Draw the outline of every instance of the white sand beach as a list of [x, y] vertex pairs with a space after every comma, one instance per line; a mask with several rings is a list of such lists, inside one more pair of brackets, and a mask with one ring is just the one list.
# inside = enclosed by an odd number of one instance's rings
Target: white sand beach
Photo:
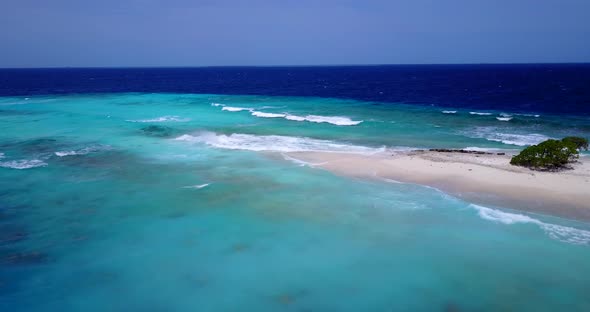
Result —
[[572, 165], [573, 169], [556, 172], [542, 172], [509, 165], [511, 155], [484, 155], [422, 151], [398, 153], [387, 152], [369, 155], [323, 152], [304, 152], [288, 153], [288, 156], [311, 164], [316, 167], [325, 169], [340, 175], [374, 179], [389, 179], [401, 182], [421, 184], [437, 188], [458, 197], [474, 203], [488, 205], [512, 207], [527, 211], [586, 221], [590, 220], [590, 162], [582, 157], [579, 162]]

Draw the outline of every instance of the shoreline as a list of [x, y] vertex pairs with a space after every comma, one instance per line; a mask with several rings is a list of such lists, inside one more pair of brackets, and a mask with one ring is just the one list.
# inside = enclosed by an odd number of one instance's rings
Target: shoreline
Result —
[[400, 153], [383, 152], [371, 155], [327, 152], [290, 152], [284, 154], [313, 167], [324, 169], [339, 175], [367, 179], [388, 179], [404, 183], [411, 183], [434, 187], [459, 198], [475, 204], [496, 206], [582, 221], [590, 222], [590, 163], [583, 157], [572, 165], [573, 169], [556, 172], [543, 172], [510, 165], [509, 162], [512, 155], [485, 154], [430, 151], [413, 151]]

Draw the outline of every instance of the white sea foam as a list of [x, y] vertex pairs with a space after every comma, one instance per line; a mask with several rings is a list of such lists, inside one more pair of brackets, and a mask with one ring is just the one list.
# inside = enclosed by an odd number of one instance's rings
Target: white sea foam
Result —
[[252, 108], [236, 107], [227, 106], [223, 106], [222, 109], [222, 110], [232, 112], [248, 111], [252, 111], [253, 110]]
[[347, 117], [339, 116], [327, 116], [313, 115], [301, 116], [293, 115], [285, 113], [270, 113], [251, 110], [253, 116], [265, 118], [284, 118], [291, 121], [305, 121], [317, 123], [327, 123], [340, 126], [350, 126], [359, 124], [364, 121], [354, 121]]
[[484, 219], [508, 225], [515, 224], [535, 224], [545, 232], [551, 238], [564, 242], [583, 245], [590, 245], [590, 231], [583, 230], [561, 225], [546, 223], [534, 218], [525, 215], [510, 213], [473, 204], [470, 204], [471, 207], [478, 211], [479, 216]]
[[361, 123], [363, 121], [354, 121], [347, 117], [335, 116], [327, 116], [311, 115], [307, 115], [305, 118], [306, 121], [318, 123], [328, 123], [341, 126], [348, 126], [357, 125]]
[[397, 180], [386, 178], [381, 177], [377, 176], [380, 179], [385, 182], [396, 184], [407, 184], [402, 182], [401, 182]]
[[285, 117], [285, 119], [293, 121], [304, 121], [306, 120], [305, 117], [298, 116], [294, 115], [288, 115], [288, 113]]
[[5, 158], [5, 154], [4, 153], [0, 153], [0, 159]]
[[163, 117], [159, 117], [151, 119], [133, 120], [126, 120], [129, 122], [145, 123], [156, 122], [186, 122], [190, 120], [191, 119], [186, 118], [182, 118], [178, 116], [161, 116]]
[[272, 135], [261, 136], [246, 134], [236, 134], [226, 135], [209, 132], [203, 132], [192, 135], [186, 134], [174, 139], [180, 141], [185, 141], [199, 143], [203, 143], [216, 148], [261, 151], [288, 152], [307, 151], [338, 152], [345, 153], [372, 154], [385, 151], [385, 147], [377, 148], [345, 144], [327, 140], [322, 140], [303, 137], [296, 137]]
[[509, 121], [513, 119], [512, 117], [496, 117], [497, 120], [502, 121]]
[[469, 112], [469, 114], [474, 115], [478, 115], [485, 116], [492, 115], [492, 113], [482, 112]]
[[285, 118], [286, 116], [285, 114], [275, 113], [268, 113], [257, 111], [252, 111], [252, 115], [257, 117], [268, 118]]
[[75, 155], [82, 155], [79, 152], [75, 151], [58, 151], [60, 152], [55, 152], [55, 156], [56, 155], [60, 157], [70, 156]]
[[295, 158], [285, 154], [282, 154], [283, 158], [286, 160], [292, 161], [294, 163], [302, 167], [307, 165], [308, 166], [312, 166], [309, 162], [303, 161], [299, 159]]
[[498, 210], [485, 207], [473, 204], [470, 204], [471, 207], [478, 211], [478, 215], [482, 218], [488, 220], [505, 224], [530, 223], [541, 222], [537, 220], [525, 215], [509, 213]]
[[[283, 118], [292, 121], [305, 121], [317, 123], [328, 123], [340, 126], [349, 126], [358, 125], [364, 121], [357, 121], [353, 120], [348, 117], [340, 116], [329, 116], [313, 115], [299, 116], [286, 113], [271, 113], [267, 112], [257, 111], [253, 108], [245, 107], [234, 107], [219, 103], [211, 103], [212, 106], [221, 107], [223, 111], [236, 112], [245, 111], [249, 111], [253, 116], [263, 118]], [[272, 108], [279, 108], [272, 106], [264, 106], [259, 109]]]
[[327, 163], [328, 162], [315, 163], [307, 162], [296, 158], [285, 154], [281, 154], [285, 160], [287, 160], [291, 161], [296, 164], [302, 167], [305, 166], [313, 167], [318, 166], [320, 166]]
[[492, 148], [474, 147], [466, 147], [462, 149], [464, 150], [473, 151], [492, 152], [502, 152], [511, 151], [507, 149]]
[[[312, 115], [302, 116], [287, 114], [272, 114], [272, 117], [282, 117], [288, 120], [293, 121], [305, 121], [317, 123], [327, 123], [339, 126], [350, 126], [357, 125], [363, 122], [362, 120], [360, 121], [351, 120], [350, 118], [341, 116], [328, 116]], [[268, 116], [258, 116], [261, 117], [270, 117]]]
[[513, 134], [497, 133], [492, 136], [485, 139], [492, 141], [501, 142], [505, 144], [509, 144], [513, 145], [522, 146], [535, 145], [550, 138], [541, 134]]
[[102, 150], [106, 150], [110, 149], [110, 146], [89, 146], [91, 147], [86, 147], [81, 149], [68, 151], [60, 151], [53, 153], [57, 156], [61, 157], [79, 155], [84, 155]]
[[16, 160], [10, 161], [0, 162], [0, 167], [16, 169], [22, 170], [23, 169], [27, 169], [31, 168], [47, 166], [48, 164], [40, 160], [35, 159], [33, 160]]
[[190, 189], [201, 189], [206, 187], [210, 185], [210, 183], [204, 183], [206, 184], [197, 185], [185, 186], [181, 188]]
[[495, 127], [478, 127], [471, 131], [464, 134], [467, 136], [475, 138], [483, 138], [489, 141], [493, 141], [511, 145], [523, 146], [534, 145], [544, 141], [551, 138], [542, 134], [534, 133], [527, 134], [505, 133], [499, 132], [499, 129]]
[[532, 117], [538, 118], [541, 116], [538, 114], [515, 114], [519, 116]]
[[443, 110], [442, 113], [447, 114], [455, 114], [458, 112], [455, 110]]

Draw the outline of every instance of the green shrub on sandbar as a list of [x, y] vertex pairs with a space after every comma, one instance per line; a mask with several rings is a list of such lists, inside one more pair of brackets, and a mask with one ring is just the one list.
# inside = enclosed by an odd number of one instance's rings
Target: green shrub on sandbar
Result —
[[583, 148], [588, 141], [582, 138], [581, 138], [569, 137], [563, 140], [547, 140], [537, 145], [533, 145], [526, 148], [517, 155], [512, 158], [510, 162], [513, 165], [525, 167], [537, 170], [554, 170], [566, 168], [568, 164], [579, 158], [579, 148]]
[[584, 138], [571, 136], [570, 137], [566, 137], [561, 140], [564, 142], [570, 142], [576, 145], [576, 148], [579, 150], [588, 150], [589, 144], [589, 140]]

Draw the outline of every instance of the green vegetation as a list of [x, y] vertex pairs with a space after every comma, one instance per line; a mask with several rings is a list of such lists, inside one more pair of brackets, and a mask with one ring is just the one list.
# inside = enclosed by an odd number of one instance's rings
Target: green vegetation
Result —
[[564, 142], [569, 142], [575, 144], [577, 149], [580, 150], [588, 150], [589, 144], [589, 143], [588, 139], [583, 138], [579, 137], [575, 137], [571, 136], [572, 137], [566, 137], [561, 140]]
[[530, 146], [526, 148], [517, 155], [512, 158], [510, 162], [512, 165], [521, 166], [536, 170], [556, 170], [566, 168], [568, 164], [578, 159], [579, 155], [579, 150], [584, 149], [588, 150], [588, 139], [577, 137], [567, 137], [561, 140], [547, 140], [537, 145]]

